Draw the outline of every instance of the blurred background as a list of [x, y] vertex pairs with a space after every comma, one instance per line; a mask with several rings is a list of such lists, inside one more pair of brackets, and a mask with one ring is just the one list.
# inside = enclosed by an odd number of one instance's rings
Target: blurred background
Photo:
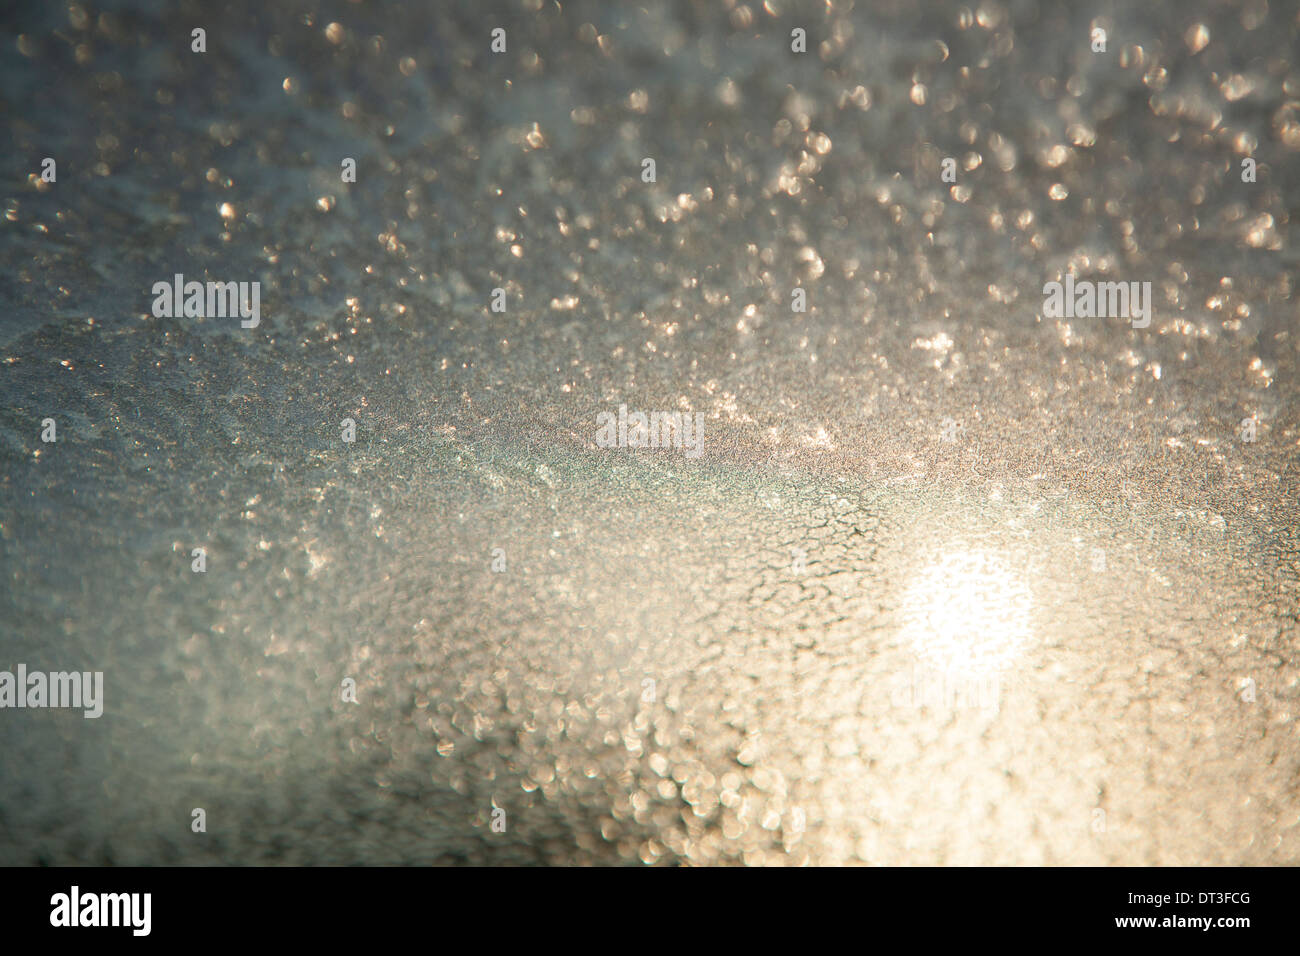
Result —
[[[0, 669], [104, 671], [104, 717], [58, 709], [0, 713], [0, 862], [8, 864], [1265, 864], [1300, 858], [1295, 245], [1290, 240], [1300, 162], [1300, 16], [1295, 2], [490, 2], [455, 3], [47, 3], [8, 8], [0, 28], [0, 202]], [[1152, 323], [1044, 317], [1043, 285], [1063, 277], [1152, 282]], [[154, 318], [152, 286], [185, 279], [261, 282], [261, 326], [243, 330], [237, 318]], [[701, 413], [704, 454], [597, 447], [596, 416], [619, 408]]]

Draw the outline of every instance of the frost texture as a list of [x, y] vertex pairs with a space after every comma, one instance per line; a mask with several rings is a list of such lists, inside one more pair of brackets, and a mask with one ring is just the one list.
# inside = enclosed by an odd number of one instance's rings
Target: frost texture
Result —
[[[1289, 221], [1300, 173], [1300, 30], [1288, 4], [1144, 3], [1114, 15], [1106, 54], [1090, 51], [1091, 9], [1074, 4], [752, 4], [474, 3], [454, 4], [230, 3], [204, 24], [148, 4], [42, 5], [5, 26], [0, 428], [0, 666], [105, 671], [105, 717], [37, 710], [0, 713], [0, 863], [745, 862], [1255, 864], [1299, 859], [1295, 264]], [[1042, 286], [1067, 270], [1098, 280], [1152, 281], [1156, 304], [1149, 330], [1115, 319], [1042, 319]], [[596, 448], [595, 416], [619, 405], [705, 414], [704, 457]], [[234, 319], [153, 319], [151, 285], [179, 272], [188, 278], [262, 282], [262, 327], [243, 331]], [[917, 706], [907, 681], [950, 644], [997, 662], [998, 708]], [[27, 177], [55, 156], [59, 181], [41, 190]], [[208, 53], [189, 52], [192, 26], [208, 29]], [[808, 29], [809, 53], [790, 53], [792, 27]], [[508, 29], [508, 53], [487, 51], [495, 25]], [[191, 808], [207, 809], [208, 833], [189, 832]], [[1259, 161], [1258, 183], [1239, 181], [1243, 156]], [[58, 420], [58, 444], [40, 442], [42, 418]], [[209, 549], [205, 575], [188, 570], [196, 546]], [[339, 181], [342, 158], [357, 159], [357, 183]], [[790, 312], [794, 286], [807, 290], [807, 313]], [[507, 832], [490, 830], [493, 805], [507, 810]], [[361, 702], [339, 700], [349, 675]], [[509, 311], [487, 309], [499, 286]]]

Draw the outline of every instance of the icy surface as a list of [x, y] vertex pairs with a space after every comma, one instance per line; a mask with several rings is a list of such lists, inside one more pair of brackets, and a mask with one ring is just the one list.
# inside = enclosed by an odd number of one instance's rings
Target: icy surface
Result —
[[[748, 862], [1240, 864], [1300, 861], [1295, 245], [1289, 235], [1300, 173], [1300, 25], [1294, 3], [787, 3], [499, 3], [429, 4], [41, 5], [4, 23], [0, 277], [0, 668], [104, 670], [105, 716], [49, 710], [0, 711], [0, 863]], [[1153, 284], [1154, 320], [1043, 318], [1042, 286], [1065, 273]], [[261, 283], [262, 323], [151, 316], [152, 285], [173, 276]], [[597, 448], [595, 417], [619, 407], [701, 412], [705, 454]], [[957, 658], [965, 676], [997, 677], [996, 706], [917, 706], [916, 675]], [[1107, 53], [1090, 49], [1094, 16], [1108, 29]], [[42, 157], [58, 159], [57, 183], [38, 183]], [[492, 27], [508, 29], [507, 53], [488, 52]], [[809, 53], [790, 53], [791, 28], [807, 29]], [[207, 53], [190, 53], [192, 27], [207, 28]], [[357, 183], [340, 182], [341, 158], [357, 159]], [[508, 312], [488, 311], [492, 288], [507, 290]], [[790, 312], [793, 286], [807, 289], [808, 312]], [[190, 832], [192, 808], [207, 810], [207, 834]], [[1239, 181], [1246, 155], [1258, 160], [1258, 182]], [[946, 156], [958, 158], [958, 183], [939, 179]], [[343, 678], [356, 679], [359, 703], [340, 700]], [[45, 417], [57, 419], [58, 443], [40, 441]], [[209, 569], [191, 573], [191, 549], [203, 546]]]

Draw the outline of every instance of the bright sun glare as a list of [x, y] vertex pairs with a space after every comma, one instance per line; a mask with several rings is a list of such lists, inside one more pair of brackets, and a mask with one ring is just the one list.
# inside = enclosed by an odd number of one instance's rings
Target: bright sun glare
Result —
[[1003, 669], [1018, 657], [1029, 637], [1032, 597], [1024, 581], [1004, 565], [982, 551], [960, 549], [951, 551], [924, 569], [904, 593], [902, 611], [904, 641], [928, 665], [973, 676]]

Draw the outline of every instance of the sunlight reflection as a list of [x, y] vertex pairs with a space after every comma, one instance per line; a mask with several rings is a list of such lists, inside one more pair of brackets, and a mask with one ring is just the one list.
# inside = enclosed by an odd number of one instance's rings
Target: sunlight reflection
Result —
[[1024, 581], [1005, 565], [982, 551], [956, 548], [925, 568], [904, 593], [902, 607], [902, 638], [925, 664], [951, 672], [974, 676], [1001, 670], [1017, 659], [1029, 637], [1032, 596]]

